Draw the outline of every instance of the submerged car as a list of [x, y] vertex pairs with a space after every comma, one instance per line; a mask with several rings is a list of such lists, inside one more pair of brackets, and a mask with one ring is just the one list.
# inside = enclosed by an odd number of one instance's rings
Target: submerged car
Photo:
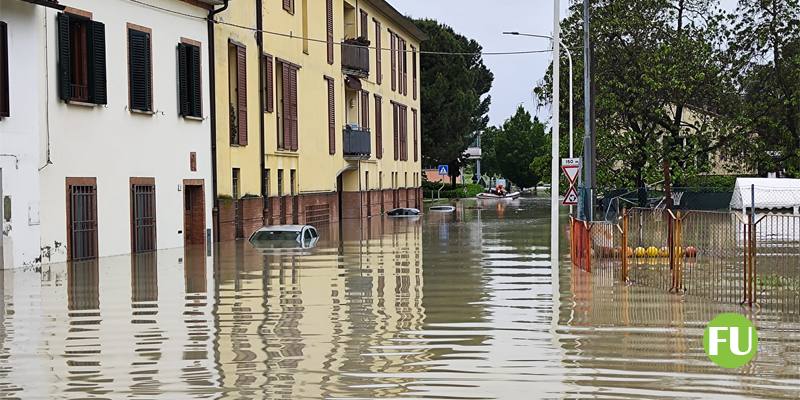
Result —
[[317, 243], [319, 239], [319, 235], [317, 231], [313, 226], [307, 225], [281, 225], [277, 226], [269, 226], [263, 227], [253, 233], [249, 240], [252, 245], [258, 248], [291, 248], [306, 249], [313, 248]]
[[420, 215], [420, 210], [415, 208], [396, 208], [390, 211], [386, 214], [391, 217], [415, 217]]

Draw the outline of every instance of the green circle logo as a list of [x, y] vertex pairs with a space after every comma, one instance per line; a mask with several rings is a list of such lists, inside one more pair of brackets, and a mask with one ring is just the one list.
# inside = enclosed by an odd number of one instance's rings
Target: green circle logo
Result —
[[725, 368], [738, 368], [748, 363], [757, 353], [758, 341], [757, 332], [751, 321], [741, 314], [735, 313], [723, 313], [716, 316], [707, 326], [704, 332], [703, 343], [704, 349], [710, 360], [719, 366]]

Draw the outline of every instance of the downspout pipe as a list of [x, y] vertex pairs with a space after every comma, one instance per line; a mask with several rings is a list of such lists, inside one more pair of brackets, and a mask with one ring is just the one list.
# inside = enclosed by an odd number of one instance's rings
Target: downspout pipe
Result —
[[[258, 112], [259, 118], [259, 145], [260, 173], [259, 171], [262, 202], [262, 223], [266, 225], [267, 221], [267, 217], [266, 213], [268, 209], [267, 203], [269, 200], [267, 196], [265, 164], [265, 124], [264, 120], [265, 100], [263, 93], [259, 97], [259, 108]], [[257, 29], [256, 38], [258, 53], [259, 66], [261, 66], [264, 53], [263, 34], [263, 0], [256, 0], [256, 19]], [[259, 88], [264, 88], [265, 86], [263, 81], [265, 78], [263, 73], [258, 73]], [[262, 71], [260, 67], [258, 71]]]
[[208, 37], [209, 43], [208, 47], [209, 61], [209, 82], [210, 104], [211, 148], [212, 189], [213, 203], [212, 217], [213, 221], [214, 236], [219, 237], [219, 219], [218, 217], [219, 205], [217, 177], [217, 147], [216, 143], [217, 137], [216, 114], [216, 88], [215, 48], [214, 21], [214, 17], [228, 8], [229, 4], [229, 0], [224, 0], [223, 7], [216, 9], [212, 8], [209, 12], [207, 20]]

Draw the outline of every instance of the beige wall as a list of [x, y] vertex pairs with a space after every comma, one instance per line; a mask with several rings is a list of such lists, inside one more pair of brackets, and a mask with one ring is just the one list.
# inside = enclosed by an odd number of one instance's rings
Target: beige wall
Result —
[[[295, 14], [287, 12], [279, 1], [263, 1], [264, 30], [297, 35], [293, 38], [263, 33], [264, 53], [274, 56], [276, 82], [279, 74], [277, 67], [279, 60], [285, 60], [300, 66], [298, 74], [298, 152], [279, 150], [277, 144], [277, 112], [279, 95], [275, 84], [275, 113], [261, 112], [258, 82], [259, 66], [256, 42], [252, 32], [239, 28], [217, 24], [215, 45], [226, 50], [229, 37], [248, 46], [248, 119], [249, 145], [232, 149], [229, 144], [228, 107], [227, 51], [217, 51], [217, 118], [218, 194], [231, 195], [231, 167], [241, 167], [242, 193], [260, 193], [258, 130], [258, 117], [264, 117], [265, 165], [270, 171], [270, 196], [278, 194], [277, 170], [284, 169], [283, 194], [291, 194], [289, 170], [296, 169], [298, 194], [336, 191], [336, 179], [341, 170], [351, 169], [343, 175], [345, 191], [379, 189], [381, 171], [383, 188], [392, 188], [392, 173], [397, 172], [397, 187], [417, 187], [420, 183], [420, 156], [414, 162], [413, 143], [412, 109], [419, 110], [419, 94], [414, 101], [412, 94], [412, 58], [408, 57], [408, 96], [391, 91], [390, 51], [383, 51], [383, 84], [376, 85], [375, 50], [370, 51], [371, 74], [362, 80], [364, 89], [370, 92], [370, 128], [372, 132], [372, 151], [370, 160], [361, 161], [359, 175], [357, 161], [346, 161], [343, 156], [342, 128], [347, 123], [344, 82], [341, 66], [341, 48], [335, 45], [333, 66], [327, 63], [326, 43], [317, 41], [326, 38], [326, 19], [325, 0], [295, 0]], [[382, 47], [388, 48], [390, 41], [388, 29], [401, 34], [409, 45], [419, 49], [419, 42], [366, 1], [362, 0], [355, 9], [356, 23], [360, 23], [358, 10], [365, 9], [369, 15], [369, 40], [375, 45], [375, 27], [373, 18], [382, 22]], [[408, 106], [408, 162], [393, 161], [393, 126], [391, 100]], [[230, 2], [230, 9], [219, 16], [217, 20], [256, 27], [254, 2]], [[327, 86], [324, 76], [334, 77], [335, 83], [336, 126], [336, 155], [328, 154]], [[344, 0], [334, 0], [334, 40], [338, 42], [345, 38]], [[375, 143], [375, 109], [374, 97], [375, 93], [382, 95], [383, 144]], [[383, 160], [377, 160], [375, 150], [378, 145], [383, 145]], [[418, 138], [418, 152], [422, 144]], [[302, 40], [303, 35], [313, 40]], [[355, 8], [355, 2], [347, 2]], [[368, 172], [369, 182], [364, 178]]]

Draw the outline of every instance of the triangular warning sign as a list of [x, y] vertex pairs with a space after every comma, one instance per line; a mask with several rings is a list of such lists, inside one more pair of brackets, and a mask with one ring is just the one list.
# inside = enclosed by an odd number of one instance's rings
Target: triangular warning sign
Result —
[[577, 205], [578, 201], [578, 194], [574, 186], [570, 186], [570, 187], [566, 194], [562, 203], [562, 204], [566, 206]]
[[570, 165], [566, 166], [562, 166], [561, 168], [565, 175], [568, 179], [570, 183], [570, 184], [574, 184], [577, 180], [578, 175], [580, 169], [578, 165]]

